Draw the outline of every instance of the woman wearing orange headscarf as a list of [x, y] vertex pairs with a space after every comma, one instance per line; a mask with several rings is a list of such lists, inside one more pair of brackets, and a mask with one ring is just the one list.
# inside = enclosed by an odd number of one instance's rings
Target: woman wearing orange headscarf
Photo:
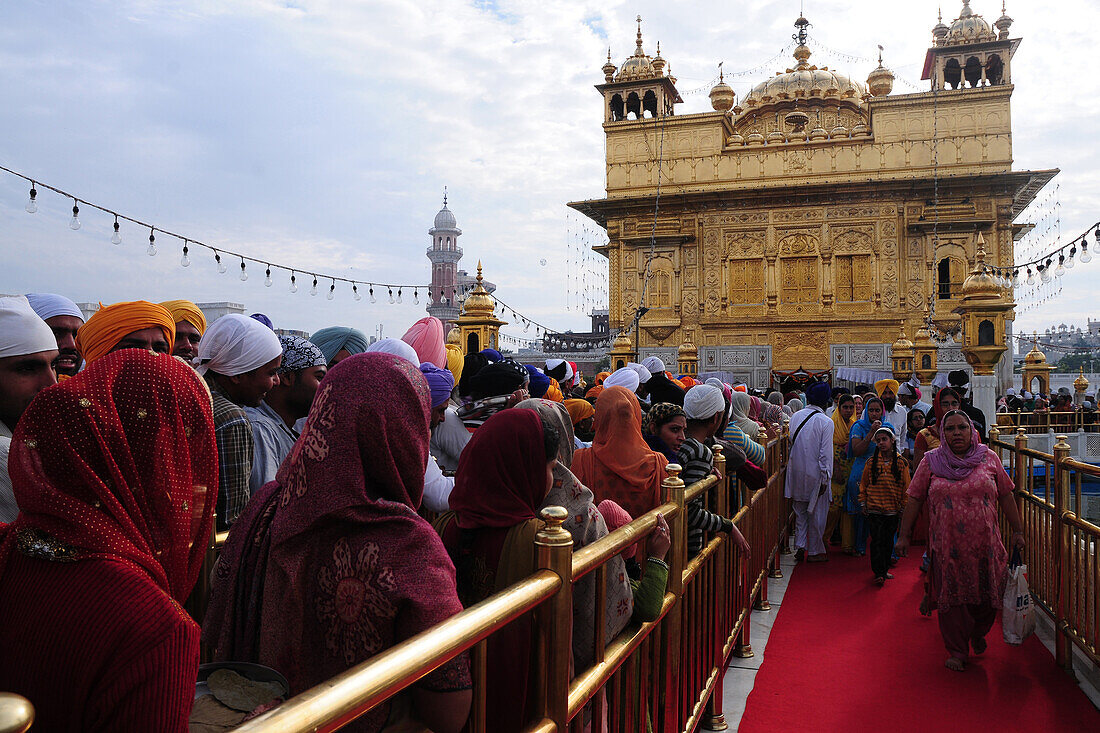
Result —
[[665, 456], [649, 448], [642, 436], [640, 406], [635, 396], [624, 387], [615, 386], [604, 390], [596, 404], [594, 417], [595, 435], [592, 447], [575, 452], [571, 469], [575, 476], [592, 490], [598, 502], [610, 498], [636, 518], [661, 504], [661, 487], [668, 461]]

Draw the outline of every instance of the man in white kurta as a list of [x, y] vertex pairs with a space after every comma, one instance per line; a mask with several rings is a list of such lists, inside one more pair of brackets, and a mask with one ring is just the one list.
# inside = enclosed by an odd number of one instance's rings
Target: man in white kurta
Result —
[[810, 387], [807, 393], [808, 406], [795, 413], [791, 418], [789, 429], [793, 440], [786, 471], [785, 496], [791, 499], [795, 515], [795, 536], [796, 558], [807, 557], [807, 562], [821, 562], [827, 559], [823, 536], [823, 532], [832, 498], [830, 485], [832, 472], [833, 452], [832, 440], [834, 424], [823, 412], [830, 402], [830, 387], [823, 382]]

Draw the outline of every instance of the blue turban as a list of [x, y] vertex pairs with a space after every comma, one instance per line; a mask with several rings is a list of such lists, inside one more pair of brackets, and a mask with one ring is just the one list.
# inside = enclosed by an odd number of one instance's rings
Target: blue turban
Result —
[[273, 331], [274, 331], [274, 327], [272, 322], [269, 317], [264, 314], [260, 313], [253, 313], [250, 317], [258, 321]]
[[342, 350], [346, 350], [352, 355], [365, 352], [369, 344], [367, 337], [359, 330], [349, 327], [334, 327], [323, 328], [312, 335], [309, 340], [321, 350], [327, 361], [331, 363], [335, 355]]
[[433, 409], [437, 408], [449, 401], [454, 385], [454, 379], [449, 370], [440, 368], [429, 362], [424, 362], [419, 366], [427, 381], [430, 389], [432, 405]]
[[537, 367], [533, 365], [524, 365], [530, 376], [529, 385], [529, 390], [531, 398], [543, 398], [550, 386], [550, 377]]
[[807, 399], [810, 404], [823, 408], [827, 406], [831, 401], [832, 391], [828, 383], [822, 382], [817, 382], [810, 387], [807, 391]]
[[479, 352], [487, 358], [491, 362], [498, 362], [503, 359], [503, 355], [499, 351], [490, 348], [486, 348]]

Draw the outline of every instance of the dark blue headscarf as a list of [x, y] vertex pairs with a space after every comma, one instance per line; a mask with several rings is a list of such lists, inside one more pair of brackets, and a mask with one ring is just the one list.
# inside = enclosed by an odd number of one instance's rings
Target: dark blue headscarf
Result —
[[524, 366], [530, 375], [529, 386], [529, 391], [532, 398], [543, 398], [550, 386], [550, 377], [536, 366], [528, 364]]

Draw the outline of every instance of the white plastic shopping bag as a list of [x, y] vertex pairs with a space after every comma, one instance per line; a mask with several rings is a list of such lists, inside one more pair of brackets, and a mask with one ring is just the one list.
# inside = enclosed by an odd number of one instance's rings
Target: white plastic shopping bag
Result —
[[1026, 638], [1034, 633], [1036, 624], [1031, 596], [1027, 582], [1027, 565], [1019, 562], [1019, 554], [1016, 550], [1013, 555], [1013, 562], [1008, 566], [1006, 587], [1003, 599], [1003, 613], [1002, 620], [1004, 641], [1011, 645], [1021, 645]]

